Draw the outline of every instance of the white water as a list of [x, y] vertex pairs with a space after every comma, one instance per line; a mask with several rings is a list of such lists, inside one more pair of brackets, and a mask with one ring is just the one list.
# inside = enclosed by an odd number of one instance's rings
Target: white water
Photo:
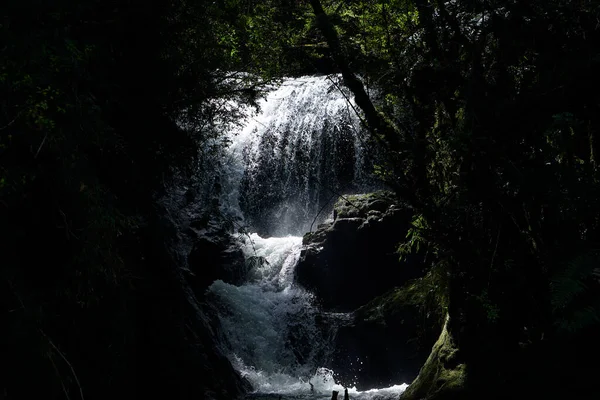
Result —
[[[318, 362], [327, 358], [334, 332], [331, 327], [319, 327], [316, 317], [319, 311], [313, 304], [313, 296], [305, 290], [293, 284], [293, 270], [299, 257], [301, 248], [301, 238], [294, 236], [264, 239], [252, 233], [242, 248], [247, 257], [259, 256], [265, 258], [267, 263], [255, 266], [250, 272], [250, 280], [242, 286], [234, 286], [217, 280], [209, 289], [221, 311], [220, 320], [231, 349], [230, 358], [235, 368], [250, 382], [257, 393], [267, 394], [274, 393], [294, 397], [330, 397], [333, 389], [343, 393], [344, 387], [335, 381], [335, 372], [319, 366]], [[407, 385], [403, 384], [361, 392], [354, 387], [347, 388], [352, 398], [369, 400], [395, 398], [404, 391]], [[298, 357], [293, 344], [296, 339], [304, 345], [304, 354]]]
[[[364, 135], [353, 107], [333, 82], [338, 78], [312, 77], [303, 77], [288, 80], [258, 103], [262, 111], [257, 115], [249, 115], [245, 127], [232, 133], [227, 176], [229, 180], [222, 203], [235, 211], [250, 224], [258, 225], [271, 236], [301, 235], [309, 230], [314, 218], [324, 204], [337, 198], [336, 193], [354, 191], [371, 183], [366, 152], [363, 145]], [[325, 219], [327, 213], [321, 213], [317, 223]], [[245, 215], [239, 214], [240, 209]]]
[[[257, 234], [251, 234], [252, 245], [249, 238], [243, 248], [245, 255], [264, 257], [267, 262], [263, 265], [255, 265], [250, 272], [250, 280], [240, 287], [217, 281], [209, 288], [219, 299], [218, 304], [226, 311], [220, 315], [221, 322], [233, 351], [233, 356], [266, 373], [293, 372], [306, 374], [292, 348], [288, 345], [291, 335], [317, 336], [314, 320], [315, 310], [312, 306], [312, 296], [304, 290], [292, 285], [293, 269], [298, 259], [301, 245], [301, 238], [295, 237], [262, 239]], [[294, 329], [299, 327], [303, 332], [295, 332]], [[297, 326], [290, 326], [290, 322], [295, 322]]]
[[[268, 229], [280, 237], [261, 238], [258, 234], [240, 235], [244, 242], [243, 250], [247, 260], [253, 262], [247, 282], [239, 287], [218, 280], [209, 287], [209, 297], [218, 309], [232, 364], [253, 386], [258, 394], [279, 394], [289, 398], [330, 398], [332, 390], [338, 390], [343, 397], [344, 387], [335, 381], [335, 372], [323, 367], [331, 357], [332, 342], [336, 332], [335, 316], [325, 323], [311, 293], [293, 284], [294, 269], [300, 257], [302, 237], [285, 235], [290, 233], [301, 234], [307, 230], [321, 206], [323, 191], [315, 190], [314, 181], [327, 181], [331, 186], [341, 182], [335, 171], [336, 166], [344, 162], [344, 154], [334, 154], [342, 148], [337, 143], [324, 145], [328, 134], [335, 135], [335, 141], [351, 141], [354, 154], [348, 155], [354, 163], [352, 180], [357, 182], [365, 179], [363, 152], [356, 118], [346, 100], [325, 77], [306, 77], [287, 81], [261, 103], [262, 113], [249, 118], [246, 127], [232, 136], [224, 201], [226, 210], [244, 220], [239, 201], [244, 194], [240, 187], [242, 179], [252, 177], [249, 197], [275, 190], [283, 192], [269, 206], [264, 215], [269, 221]], [[408, 386], [404, 384], [387, 388], [358, 392], [355, 387], [348, 387], [351, 398], [369, 400], [395, 398]], [[265, 158], [276, 163], [269, 166], [280, 173], [259, 170], [265, 167]], [[333, 164], [326, 164], [325, 159], [335, 160]], [[299, 163], [305, 157], [308, 164]], [[316, 163], [320, 168], [311, 168]]]

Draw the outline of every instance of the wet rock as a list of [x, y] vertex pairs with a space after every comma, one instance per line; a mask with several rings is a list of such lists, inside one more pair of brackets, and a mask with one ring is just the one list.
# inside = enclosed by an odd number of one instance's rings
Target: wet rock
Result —
[[222, 224], [215, 223], [211, 220], [195, 220], [190, 223], [188, 234], [194, 236], [193, 245], [187, 260], [190, 278], [196, 293], [201, 295], [214, 281], [219, 279], [231, 284], [240, 285], [245, 281], [251, 265], [246, 262], [238, 239], [227, 231]]
[[419, 262], [412, 258], [400, 264], [396, 250], [399, 243], [406, 237], [413, 211], [402, 205], [391, 192], [376, 192], [364, 195], [345, 196], [337, 202], [334, 208], [334, 218], [332, 222], [322, 225], [314, 232], [306, 234], [303, 240], [304, 247], [295, 277], [298, 283], [314, 292], [324, 308], [340, 311], [351, 311], [388, 290], [422, 274]]

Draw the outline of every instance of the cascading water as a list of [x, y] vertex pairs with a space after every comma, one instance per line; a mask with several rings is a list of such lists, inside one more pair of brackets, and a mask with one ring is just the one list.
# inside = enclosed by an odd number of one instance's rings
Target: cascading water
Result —
[[352, 106], [331, 79], [323, 77], [305, 77], [288, 80], [260, 103], [261, 111], [258, 115], [249, 118], [244, 128], [232, 135], [231, 158], [228, 166], [226, 196], [222, 203], [242, 211], [245, 222], [262, 236], [302, 235], [311, 229], [315, 216], [320, 215], [316, 222], [324, 220], [327, 213], [318, 212], [329, 205], [342, 193], [356, 192], [374, 183], [369, 172], [369, 156], [363, 144], [365, 137]]
[[[300, 257], [302, 234], [326, 219], [333, 200], [343, 193], [369, 189], [368, 157], [364, 148], [359, 121], [346, 97], [332, 81], [325, 77], [304, 77], [287, 80], [262, 101], [260, 114], [249, 118], [243, 130], [233, 133], [223, 190], [223, 210], [256, 233], [239, 235], [244, 242], [243, 251], [251, 268], [246, 284], [237, 287], [217, 280], [209, 289], [209, 298], [218, 310], [232, 363], [252, 384], [257, 393], [275, 393], [290, 397], [316, 396], [329, 397], [332, 390], [345, 390], [335, 379], [334, 371], [325, 368], [332, 356], [331, 351], [336, 326], [349, 317], [345, 314], [320, 313], [311, 293], [293, 283], [294, 268]], [[359, 392], [353, 387], [348, 388], [353, 398], [367, 399], [397, 397], [407, 385], [400, 385], [389, 388]]]

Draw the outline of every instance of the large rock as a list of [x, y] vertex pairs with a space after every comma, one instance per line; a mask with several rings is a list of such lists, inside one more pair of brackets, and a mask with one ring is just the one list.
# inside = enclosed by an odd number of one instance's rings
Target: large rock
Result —
[[345, 196], [335, 204], [333, 221], [319, 226], [316, 232], [306, 234], [303, 241], [305, 247], [302, 252], [300, 261], [296, 269], [296, 279], [298, 283], [314, 292], [324, 308], [340, 311], [349, 311], [355, 309], [388, 290], [422, 274], [419, 263], [412, 259], [400, 263], [396, 252], [399, 242], [405, 239], [413, 212], [408, 207], [401, 205], [391, 192], [376, 192], [372, 194]]
[[394, 289], [378, 297], [354, 312], [352, 323], [339, 327], [335, 342], [335, 352], [332, 362], [332, 368], [339, 373], [338, 379], [346, 385], [353, 386], [353, 376], [360, 376], [358, 390], [367, 390], [373, 388], [387, 387], [401, 383], [410, 383], [416, 378], [441, 330], [443, 319], [441, 312], [442, 308], [435, 304], [433, 282], [429, 273], [428, 276], [411, 281], [402, 287]]
[[227, 283], [239, 285], [245, 281], [250, 267], [246, 262], [238, 239], [228, 231], [226, 221], [199, 218], [191, 222], [187, 230], [188, 235], [192, 237], [193, 244], [187, 260], [189, 280], [193, 285], [195, 292], [200, 295], [216, 280], [220, 279]]

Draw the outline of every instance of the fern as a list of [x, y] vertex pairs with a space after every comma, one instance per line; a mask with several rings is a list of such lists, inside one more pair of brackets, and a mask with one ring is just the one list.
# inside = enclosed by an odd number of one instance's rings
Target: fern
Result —
[[416, 214], [413, 218], [412, 225], [407, 233], [405, 242], [400, 243], [397, 249], [397, 253], [399, 256], [399, 261], [404, 261], [409, 254], [417, 253], [421, 250], [421, 246], [431, 249], [434, 247], [422, 234], [428, 229], [427, 223], [422, 215]]
[[597, 309], [591, 305], [582, 309], [575, 310], [570, 316], [570, 318], [561, 318], [556, 321], [556, 325], [558, 329], [572, 334], [582, 330], [583, 329], [594, 325], [600, 322], [600, 317]]

